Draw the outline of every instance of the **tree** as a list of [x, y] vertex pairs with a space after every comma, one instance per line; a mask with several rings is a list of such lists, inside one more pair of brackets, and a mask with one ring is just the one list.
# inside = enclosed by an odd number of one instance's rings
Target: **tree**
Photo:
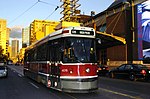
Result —
[[3, 58], [3, 51], [4, 51], [0, 45], [0, 61], [4, 61], [2, 60]]
[[3, 54], [4, 48], [3, 50], [1, 45], [0, 48], [0, 61], [7, 62], [8, 58], [8, 56]]
[[4, 50], [4, 48], [3, 50], [1, 45], [0, 48], [0, 55], [2, 55]]

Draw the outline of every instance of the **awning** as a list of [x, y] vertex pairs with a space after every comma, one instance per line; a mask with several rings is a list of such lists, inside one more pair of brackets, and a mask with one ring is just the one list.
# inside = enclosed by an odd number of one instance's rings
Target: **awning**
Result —
[[96, 45], [98, 46], [97, 47], [103, 48], [101, 49], [108, 48], [114, 46], [126, 44], [126, 42], [125, 38], [117, 36], [110, 34], [103, 32], [105, 33], [97, 31], [96, 32], [96, 38], [101, 40], [101, 43]]

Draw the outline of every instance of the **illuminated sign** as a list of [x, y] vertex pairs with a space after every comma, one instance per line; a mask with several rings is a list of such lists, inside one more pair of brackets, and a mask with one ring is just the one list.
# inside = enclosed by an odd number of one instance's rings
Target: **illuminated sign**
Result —
[[138, 5], [137, 8], [137, 21], [138, 31], [137, 29], [138, 33], [138, 57], [141, 61], [142, 59], [144, 63], [150, 62], [150, 0], [147, 0], [147, 1], [143, 3]]
[[94, 35], [94, 31], [90, 31], [78, 30], [72, 30], [71, 33], [73, 34], [86, 35]]

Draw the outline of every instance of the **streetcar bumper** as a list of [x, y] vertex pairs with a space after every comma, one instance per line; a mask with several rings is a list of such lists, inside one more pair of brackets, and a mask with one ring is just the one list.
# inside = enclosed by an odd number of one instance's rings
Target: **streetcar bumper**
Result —
[[61, 87], [62, 91], [66, 92], [75, 93], [84, 93], [95, 92], [98, 88], [98, 77], [94, 77], [96, 78], [84, 78], [80, 79], [82, 78], [78, 79], [61, 79]]

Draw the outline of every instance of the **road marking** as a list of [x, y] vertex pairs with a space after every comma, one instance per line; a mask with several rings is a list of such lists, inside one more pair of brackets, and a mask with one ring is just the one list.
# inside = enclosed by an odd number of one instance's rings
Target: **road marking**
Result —
[[29, 82], [31, 85], [38, 89], [39, 89], [39, 87], [33, 83], [31, 82]]
[[[57, 90], [70, 97], [73, 99], [77, 99], [77, 98], [73, 96], [68, 94], [68, 93], [63, 92], [63, 91], [56, 88], [54, 88], [52, 87], [51, 89]], [[60, 99], [61, 99], [61, 98], [54, 94], [55, 96], [56, 96]], [[49, 93], [53, 94], [52, 92]]]
[[71, 95], [64, 92], [62, 92], [73, 99], [77, 99], [77, 98]]
[[128, 97], [134, 99], [141, 99], [143, 98], [137, 97], [136, 97], [126, 94], [114, 91], [102, 88], [97, 88], [100, 90], [101, 90], [111, 93], [123, 96]]
[[17, 75], [20, 77], [22, 77], [22, 75], [20, 74]]
[[58, 98], [59, 99], [63, 99], [60, 97], [55, 93], [49, 91], [49, 93]]

